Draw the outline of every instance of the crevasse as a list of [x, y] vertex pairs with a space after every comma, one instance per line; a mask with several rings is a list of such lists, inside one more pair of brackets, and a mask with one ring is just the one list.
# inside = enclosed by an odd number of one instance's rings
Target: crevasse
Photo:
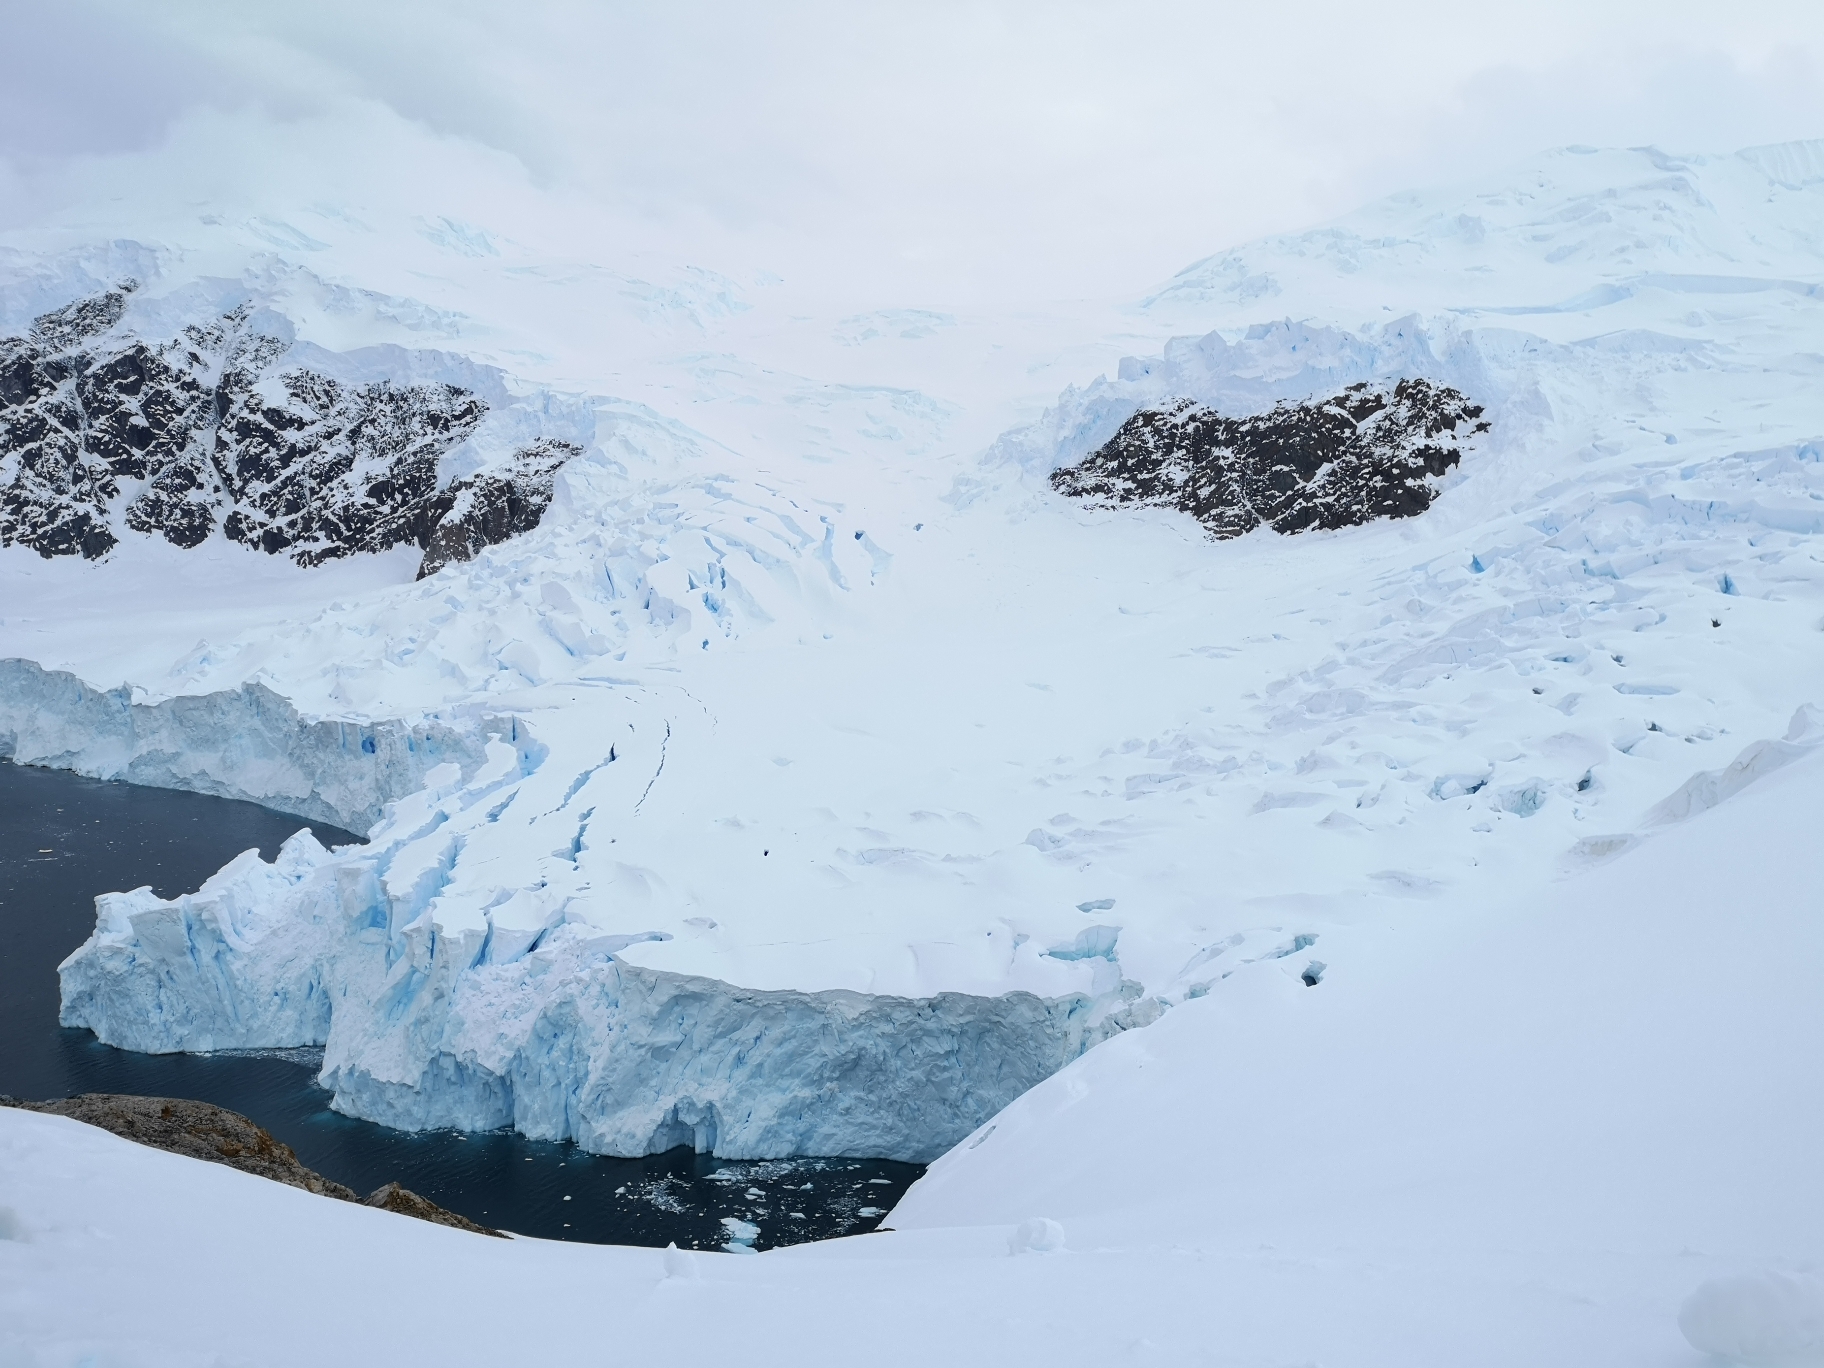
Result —
[[513, 1127], [538, 1139], [569, 1139], [594, 1152], [636, 1156], [681, 1144], [739, 1159], [808, 1153], [930, 1160], [1091, 1045], [1158, 1012], [1130, 986], [1098, 997], [943, 993], [924, 999], [839, 992], [761, 991], [622, 963], [615, 955], [628, 938], [562, 922], [518, 952], [503, 952], [492, 931], [451, 936], [383, 890], [387, 852], [325, 851], [308, 832], [297, 833], [270, 866], [248, 851], [193, 894], [162, 901], [146, 889], [101, 897], [95, 934], [61, 966], [64, 1024], [88, 1027], [110, 1044], [151, 1052], [325, 1044], [324, 1082], [342, 1112], [408, 1129]]
[[[1097, 1041], [1157, 1016], [1159, 1005], [1111, 972], [1085, 993], [901, 996], [843, 991], [764, 990], [626, 963], [618, 952], [659, 934], [610, 934], [583, 917], [551, 876], [575, 870], [574, 850], [549, 853], [491, 890], [450, 889], [468, 842], [487, 838], [546, 753], [521, 722], [488, 718], [486, 742], [456, 730], [304, 722], [275, 696], [252, 689], [146, 706], [16, 662], [13, 677], [37, 688], [31, 719], [5, 714], [15, 756], [246, 797], [354, 825], [380, 807], [370, 844], [329, 851], [301, 830], [270, 866], [247, 851], [193, 893], [164, 901], [147, 889], [99, 897], [95, 932], [61, 965], [62, 1021], [121, 1047], [151, 1052], [324, 1045], [322, 1080], [339, 1111], [408, 1129], [514, 1127], [535, 1138], [570, 1139], [595, 1152], [636, 1156], [683, 1144], [737, 1159], [809, 1153], [930, 1160]], [[563, 806], [591, 802], [587, 776], [565, 789]], [[166, 748], [189, 759], [175, 770]]]

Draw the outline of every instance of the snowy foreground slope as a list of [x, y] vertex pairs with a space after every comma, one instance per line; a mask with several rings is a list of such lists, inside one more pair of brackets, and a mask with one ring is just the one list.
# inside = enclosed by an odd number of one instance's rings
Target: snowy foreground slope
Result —
[[[339, 1203], [125, 1142], [61, 1119], [0, 1110], [0, 1358], [25, 1365], [317, 1364], [326, 1360], [473, 1363], [712, 1352], [764, 1363], [886, 1362], [1191, 1363], [1386, 1368], [1417, 1364], [1584, 1368], [1698, 1368], [1710, 1348], [1755, 1364], [1823, 1362], [1824, 1171], [1816, 1162], [1824, 1001], [1814, 982], [1824, 943], [1817, 898], [1816, 815], [1824, 806], [1824, 754], [1798, 758], [1638, 849], [1520, 896], [1388, 906], [1339, 935], [1338, 966], [1313, 990], [1287, 972], [1246, 976], [1090, 1053], [1032, 1091], [931, 1169], [889, 1218], [896, 1231], [746, 1257], [482, 1239]], [[448, 1308], [453, 1287], [480, 1305]]]
[[[927, 320], [891, 310], [810, 320], [694, 276], [668, 295], [525, 262], [466, 278], [485, 321], [389, 292], [412, 272], [325, 241], [308, 268], [225, 244], [19, 256], [4, 322], [15, 328], [134, 267], [136, 309], [204, 294], [224, 308], [237, 291], [324, 351], [495, 364], [512, 440], [574, 443], [537, 528], [418, 581], [408, 550], [305, 569], [214, 536], [190, 550], [128, 535], [94, 564], [6, 548], [0, 744], [22, 759], [242, 795], [369, 830], [369, 846], [329, 854], [297, 841], [275, 868], [244, 859], [174, 905], [129, 892], [104, 900], [95, 937], [64, 966], [65, 1020], [135, 1049], [326, 1044], [324, 1079], [344, 1111], [408, 1126], [505, 1124], [620, 1154], [688, 1143], [736, 1157], [812, 1151], [932, 1159], [1095, 1042], [1286, 984], [1327, 997], [1404, 928], [1523, 893], [1544, 904], [1556, 878], [1668, 832], [1819, 741], [1824, 510], [1824, 156], [1808, 143], [1702, 160], [1643, 153], [1555, 153], [1484, 192], [1402, 197], [1310, 234], [1252, 245], [1194, 267], [1114, 321], [1084, 314], [1115, 376], [1065, 390], [1033, 424], [1014, 424], [1033, 398], [979, 358], [993, 320]], [[1051, 487], [1145, 408], [1187, 399], [1233, 417], [1403, 379], [1450, 387], [1487, 421], [1410, 518], [1285, 537], [1263, 530], [1220, 542], [1171, 509], [1079, 505]], [[626, 327], [597, 358], [629, 397], [591, 393], [589, 352], [548, 291], [557, 282]], [[1006, 325], [1011, 352], [1056, 360], [1057, 340]], [[486, 465], [462, 444], [440, 457], [443, 482]], [[564, 344], [542, 358], [522, 345], [544, 325]]]

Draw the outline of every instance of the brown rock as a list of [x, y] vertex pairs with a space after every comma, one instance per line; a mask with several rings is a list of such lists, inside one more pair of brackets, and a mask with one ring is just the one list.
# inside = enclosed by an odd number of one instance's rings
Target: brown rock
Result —
[[86, 1094], [77, 1097], [47, 1102], [4, 1101], [21, 1109], [68, 1117], [151, 1147], [231, 1167], [324, 1196], [357, 1201], [355, 1192], [306, 1168], [289, 1147], [245, 1117], [214, 1105], [190, 1100], [106, 1094]]
[[[361, 1200], [354, 1191], [305, 1167], [289, 1147], [244, 1116], [214, 1105], [197, 1101], [108, 1094], [86, 1094], [61, 1100], [33, 1102], [0, 1096], [0, 1105], [67, 1117], [150, 1147], [230, 1167], [323, 1196], [354, 1202]], [[498, 1236], [500, 1232], [473, 1223], [392, 1182], [365, 1199], [367, 1205], [466, 1231]]]
[[439, 1207], [394, 1181], [378, 1189], [365, 1199], [365, 1205], [470, 1232], [499, 1237], [502, 1232], [481, 1225], [462, 1216]]

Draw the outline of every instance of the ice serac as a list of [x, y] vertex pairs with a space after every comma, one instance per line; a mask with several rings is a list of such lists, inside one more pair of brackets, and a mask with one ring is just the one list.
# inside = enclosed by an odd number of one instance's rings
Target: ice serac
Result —
[[296, 343], [289, 320], [247, 301], [164, 337], [128, 316], [139, 283], [129, 282], [38, 317], [27, 336], [0, 339], [0, 544], [28, 545], [44, 555], [104, 556], [125, 535], [141, 533], [189, 549], [216, 535], [306, 564], [411, 544], [427, 551], [424, 573], [535, 527], [552, 497], [552, 473], [582, 448], [571, 441], [540, 438], [452, 481], [442, 464], [473, 438], [505, 396], [499, 374], [464, 360], [425, 354], [340, 355]]
[[0, 660], [0, 759], [72, 770], [85, 775], [253, 801], [275, 810], [365, 833], [376, 824], [388, 803], [420, 788], [430, 770], [450, 762], [472, 772], [482, 760], [482, 733], [430, 721], [415, 724], [304, 719], [286, 699], [256, 681], [225, 691], [139, 703], [127, 687], [99, 690], [72, 674], [44, 669], [30, 660]]

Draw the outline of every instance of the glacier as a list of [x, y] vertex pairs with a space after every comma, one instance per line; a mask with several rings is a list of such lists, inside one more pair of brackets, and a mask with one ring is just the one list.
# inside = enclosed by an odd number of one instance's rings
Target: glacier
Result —
[[276, 810], [361, 833], [378, 823], [387, 804], [420, 789], [432, 771], [450, 763], [473, 773], [485, 758], [474, 728], [421, 721], [415, 725], [303, 719], [284, 697], [257, 680], [229, 690], [140, 701], [129, 686], [98, 690], [67, 671], [47, 671], [28, 659], [0, 659], [0, 758], [75, 771], [88, 776], [248, 800]]
[[[0, 617], [0, 739], [17, 759], [246, 797], [365, 833], [367, 846], [235, 863], [206, 889], [166, 904], [129, 891], [103, 901], [94, 938], [64, 965], [65, 1020], [134, 1049], [320, 1044], [338, 1108], [402, 1126], [503, 1124], [621, 1154], [682, 1142], [743, 1158], [807, 1151], [930, 1158], [1098, 1042], [1280, 976], [1314, 996], [1348, 983], [1364, 926], [1477, 906], [1542, 869], [1582, 871], [1701, 815], [1811, 744], [1824, 495], [1813, 235], [1820, 185], [1768, 152], [1680, 160], [1641, 151], [1551, 154], [1513, 181], [1380, 203], [1330, 228], [1236, 248], [1099, 326], [1099, 379], [1038, 367], [1013, 401], [970, 359], [986, 325], [967, 319], [866, 341], [913, 351], [924, 389], [884, 383], [853, 339], [860, 310], [666, 309], [614, 279], [516, 260], [527, 301], [514, 322], [452, 317], [448, 292], [414, 306], [329, 283], [327, 259], [210, 278], [209, 308], [246, 295], [336, 355], [435, 355], [445, 376], [470, 347], [515, 416], [500, 458], [542, 435], [573, 442], [538, 524], [418, 579], [412, 559], [302, 568], [213, 535], [191, 551], [122, 543], [92, 564], [0, 547], [13, 593]], [[1469, 395], [1489, 422], [1414, 518], [1217, 540], [1175, 508], [1089, 508], [1058, 497], [1051, 477], [1103, 448], [1138, 413], [1183, 400], [1235, 417], [1413, 379]], [[7, 326], [63, 306], [132, 257], [136, 307], [179, 321], [202, 298], [178, 257], [150, 248], [48, 260], [0, 304]], [[562, 289], [634, 339], [574, 341], [544, 292]], [[1009, 337], [1024, 357], [1055, 354], [1055, 333]], [[627, 398], [579, 382], [613, 370]]]
[[[73, 872], [105, 897], [59, 946], [67, 1080], [262, 1072], [381, 1125], [317, 1115], [316, 1140], [443, 1157], [448, 1191], [549, 1192], [552, 1239], [490, 1239], [316, 1196], [0, 1102], [0, 1366], [585, 1362], [606, 1354], [931, 1364], [1642, 1368], [1823, 1364], [1824, 858], [1824, 140], [1698, 153], [1648, 139], [1744, 140], [1824, 128], [1824, 7], [1636, 4], [1484, 7], [911, 7], [832, 20], [827, 7], [18, 6], [0, 60], [0, 747], [10, 761], [247, 797], [361, 833], [267, 846], [158, 894], [83, 877], [82, 825], [14, 846], [24, 884]], [[570, 1242], [633, 1169], [622, 1196], [661, 1212], [683, 1169], [750, 1191], [700, 1254]], [[804, 1148], [936, 1157], [907, 1192], [832, 1158], [718, 1159]], [[883, 1227], [863, 1238], [785, 1247], [843, 1171], [843, 1202]], [[1392, 189], [1403, 165], [1460, 178], [1347, 208], [1350, 186]], [[1, 890], [0, 936], [41, 910]], [[509, 1125], [551, 1141], [409, 1127]]]
[[574, 897], [492, 898], [467, 930], [428, 915], [474, 820], [493, 821], [523, 790], [537, 748], [495, 740], [471, 783], [452, 762], [432, 770], [427, 787], [393, 806], [368, 845], [327, 853], [307, 830], [290, 839], [270, 866], [249, 850], [193, 893], [164, 901], [147, 889], [100, 897], [94, 935], [61, 966], [64, 1024], [91, 1028], [104, 1042], [147, 1052], [325, 1045], [321, 1080], [339, 1110], [406, 1129], [490, 1129], [509, 1124], [532, 1138], [574, 1141], [592, 1152], [636, 1156], [682, 1145], [733, 1159], [808, 1153], [933, 1159], [1011, 1100], [1104, 1038], [1154, 1019], [1161, 1008], [1103, 965], [1098, 992], [1045, 999], [1025, 991], [986, 997], [952, 992], [919, 999], [841, 991], [750, 990], [710, 978], [645, 969], [616, 958], [637, 936], [607, 935], [567, 910]]
[[[1647, 846], [1558, 879], [1542, 871], [1471, 909], [1433, 902], [1335, 937], [1344, 974], [1313, 990], [1293, 976], [1294, 956], [1090, 1051], [982, 1126], [913, 1185], [878, 1233], [751, 1256], [468, 1236], [150, 1149], [69, 1120], [0, 1107], [0, 1342], [55, 1362], [104, 1351], [127, 1363], [206, 1362], [218, 1355], [305, 1368], [329, 1353], [470, 1365], [598, 1350], [604, 1316], [629, 1348], [661, 1357], [680, 1343], [681, 1318], [737, 1324], [778, 1362], [837, 1361], [915, 1300], [946, 1314], [906, 1317], [885, 1343], [890, 1362], [1026, 1357], [1083, 1366], [1137, 1355], [1384, 1367], [1475, 1362], [1503, 1368], [1697, 1362], [1710, 1353], [1747, 1364], [1803, 1362], [1818, 1350], [1818, 1068], [1807, 1046], [1824, 1024], [1814, 968], [1824, 949], [1812, 850], [1824, 770], [1817, 754], [1794, 760]], [[435, 1304], [457, 1286], [549, 1314], [400, 1317], [395, 1303]], [[195, 1264], [171, 1251], [244, 1251], [220, 1262], [206, 1315], [194, 1306]], [[326, 1321], [321, 1312], [353, 1283], [386, 1285], [394, 1296]], [[1157, 1162], [1147, 1147], [1163, 1134], [1184, 1147], [1186, 1162]], [[96, 1278], [120, 1287], [117, 1297], [88, 1297]]]

